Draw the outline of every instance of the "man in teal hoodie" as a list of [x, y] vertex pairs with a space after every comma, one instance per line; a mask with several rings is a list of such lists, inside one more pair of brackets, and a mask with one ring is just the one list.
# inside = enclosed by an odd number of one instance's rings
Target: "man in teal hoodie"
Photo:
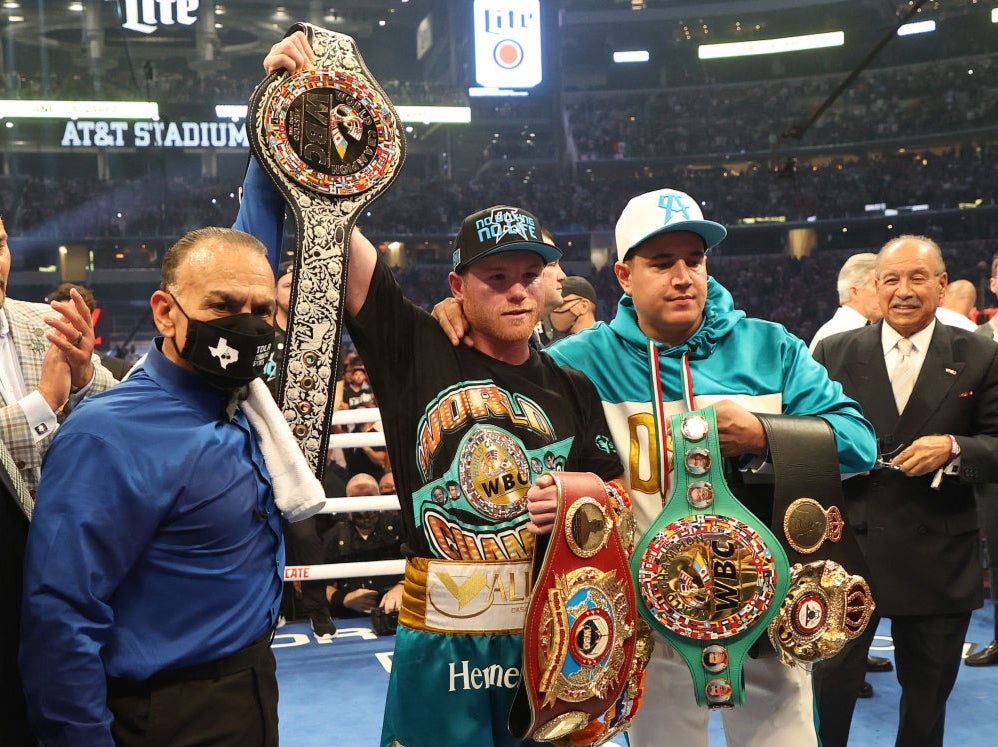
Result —
[[[698, 203], [687, 194], [671, 189], [660, 189], [631, 199], [616, 226], [617, 261], [614, 270], [624, 292], [612, 323], [599, 323], [546, 349], [557, 362], [587, 373], [599, 392], [617, 450], [622, 454], [639, 534], [650, 528], [668, 498], [671, 478], [660, 478], [652, 403], [661, 400], [666, 417], [693, 408], [715, 407], [722, 453], [758, 479], [767, 471], [767, 435], [754, 412], [821, 417], [832, 425], [842, 474], [869, 471], [877, 457], [874, 432], [858, 407], [809, 355], [806, 344], [778, 324], [749, 318], [735, 308], [731, 294], [707, 273], [707, 252], [727, 236], [724, 226], [704, 219]], [[745, 662], [745, 704], [722, 712], [726, 740], [729, 746], [817, 747], [818, 740], [810, 675], [802, 669], [785, 667], [770, 651]], [[629, 731], [631, 747], [706, 745], [709, 710], [696, 706], [688, 666], [669, 644], [659, 639], [649, 666], [645, 702]], [[748, 501], [733, 484], [734, 493], [768, 525], [772, 503]], [[444, 326], [455, 343], [464, 334], [464, 327], [454, 315]], [[650, 375], [657, 365], [659, 377]]]

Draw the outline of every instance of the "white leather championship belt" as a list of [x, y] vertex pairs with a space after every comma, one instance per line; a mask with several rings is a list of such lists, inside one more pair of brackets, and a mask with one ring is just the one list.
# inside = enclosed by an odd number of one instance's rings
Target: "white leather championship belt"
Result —
[[315, 69], [289, 74], [284, 70], [271, 74], [258, 85], [250, 100], [247, 116], [247, 132], [252, 152], [285, 199], [295, 218], [297, 230], [288, 330], [282, 367], [278, 374], [278, 402], [315, 475], [321, 476], [324, 466], [341, 334], [350, 234], [359, 212], [387, 189], [399, 174], [405, 155], [404, 134], [394, 108], [365, 65], [352, 37], [300, 22], [287, 32], [305, 31], [316, 57]]

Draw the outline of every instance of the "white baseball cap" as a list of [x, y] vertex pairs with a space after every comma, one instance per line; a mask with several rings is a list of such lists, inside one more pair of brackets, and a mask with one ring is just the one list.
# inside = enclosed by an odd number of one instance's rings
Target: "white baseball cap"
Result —
[[628, 252], [646, 239], [661, 233], [681, 231], [687, 231], [697, 234], [703, 239], [708, 250], [720, 243], [727, 234], [725, 226], [705, 219], [697, 202], [687, 194], [673, 189], [661, 189], [632, 198], [623, 210], [615, 228], [615, 236], [618, 260], [623, 261]]

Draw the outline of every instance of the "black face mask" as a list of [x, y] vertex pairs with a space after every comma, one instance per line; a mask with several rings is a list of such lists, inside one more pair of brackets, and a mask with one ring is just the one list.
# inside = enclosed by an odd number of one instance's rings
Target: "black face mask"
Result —
[[184, 347], [178, 350], [179, 355], [214, 387], [226, 392], [231, 392], [247, 384], [262, 373], [263, 368], [269, 359], [274, 340], [274, 326], [250, 313], [241, 313], [208, 322], [190, 318], [174, 296], [178, 308], [189, 322]]

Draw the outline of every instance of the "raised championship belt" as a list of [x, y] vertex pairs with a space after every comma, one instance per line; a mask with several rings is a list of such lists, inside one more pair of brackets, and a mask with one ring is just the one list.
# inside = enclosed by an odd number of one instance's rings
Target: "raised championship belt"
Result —
[[508, 728], [515, 738], [547, 741], [562, 745], [601, 744], [628, 726], [639, 705], [644, 669], [651, 652], [650, 630], [639, 636], [635, 594], [629, 571], [626, 547], [632, 544], [633, 530], [625, 493], [591, 473], [551, 472], [558, 490], [557, 514], [551, 535], [539, 537], [534, 558], [535, 582], [524, 625], [522, 675], [510, 712]]
[[850, 525], [844, 519], [841, 508], [844, 503], [835, 437], [830, 425], [822, 418], [757, 414], [767, 434], [770, 456], [775, 472], [773, 508], [773, 530], [781, 539], [792, 567], [790, 588], [779, 612], [769, 626], [769, 638], [785, 663], [810, 669], [814, 663], [834, 656], [865, 630], [875, 607], [866, 576], [869, 570]]
[[680, 653], [691, 671], [697, 704], [713, 708], [737, 706], [745, 702], [742, 666], [745, 655], [779, 609], [789, 587], [790, 573], [788, 559], [776, 536], [733, 495], [725, 482], [714, 409], [708, 408], [670, 417], [670, 427], [675, 465], [673, 490], [665, 507], [639, 541], [631, 562], [639, 599], [639, 613]]
[[389, 187], [400, 171], [405, 155], [405, 140], [396, 111], [366, 67], [353, 38], [305, 23], [297, 23], [287, 32], [305, 31], [316, 57], [315, 69], [295, 73], [275, 72], [262, 81], [251, 96], [247, 116], [247, 132], [251, 150], [295, 214], [297, 241], [285, 351], [278, 381], [279, 404], [314, 473], [321, 476], [324, 467], [341, 332], [350, 235], [358, 213]]

